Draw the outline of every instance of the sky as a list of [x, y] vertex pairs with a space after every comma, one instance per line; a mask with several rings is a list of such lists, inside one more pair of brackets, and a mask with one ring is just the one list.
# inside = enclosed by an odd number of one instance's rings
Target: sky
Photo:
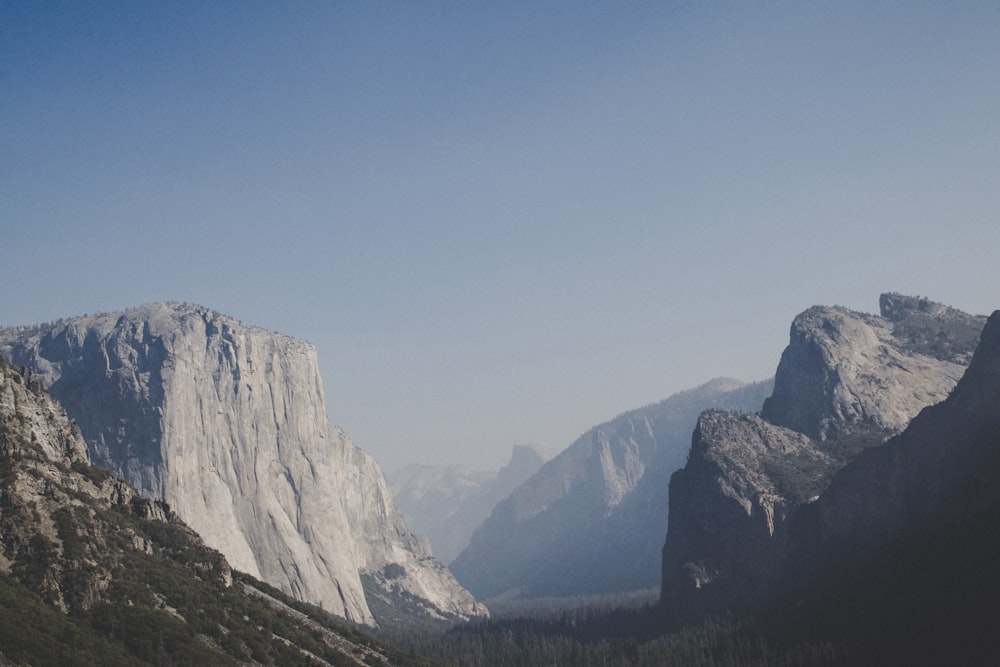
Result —
[[496, 468], [505, 463], [514, 444], [534, 442], [555, 454], [597, 423], [721, 375], [754, 381], [772, 376], [795, 314], [816, 303], [876, 312], [881, 291], [920, 295], [980, 314], [1000, 307], [1000, 2], [475, 2], [0, 2], [0, 325], [28, 324], [168, 300], [198, 303], [262, 327], [308, 340], [317, 347], [329, 416], [389, 471], [410, 463]]

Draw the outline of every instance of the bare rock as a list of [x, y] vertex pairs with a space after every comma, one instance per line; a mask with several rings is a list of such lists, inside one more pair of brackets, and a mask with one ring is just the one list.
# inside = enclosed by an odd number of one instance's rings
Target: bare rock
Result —
[[[767, 420], [823, 441], [859, 430], [876, 429], [892, 433], [899, 433], [922, 408], [945, 399], [964, 371], [986, 318], [966, 315], [942, 305], [896, 295], [883, 295], [881, 300], [888, 317], [873, 316], [838, 307], [812, 307], [796, 317], [791, 326], [790, 341], [779, 362], [773, 395], [765, 401], [762, 413]], [[937, 345], [919, 343], [921, 339], [935, 341]]]
[[66, 320], [54, 326], [0, 330], [0, 352], [35, 370], [82, 429], [94, 462], [116, 472], [144, 493], [163, 500], [214, 549], [221, 551], [235, 568], [334, 613], [362, 623], [375, 623], [360, 582], [361, 572], [378, 571], [388, 563], [401, 563], [412, 575], [409, 591], [459, 616], [482, 613], [472, 597], [441, 568], [426, 573], [423, 552], [396, 509], [378, 464], [327, 419], [315, 348], [308, 343], [251, 326], [202, 307], [184, 304], [153, 304], [127, 311]]
[[760, 417], [712, 413], [701, 416], [687, 465], [672, 477], [670, 489], [670, 519], [663, 555], [662, 603], [677, 619], [730, 609], [751, 609], [760, 603], [786, 565], [789, 522], [822, 497], [838, 472], [867, 449], [878, 448], [888, 438], [902, 431], [923, 409], [946, 399], [964, 373], [985, 320], [920, 298], [891, 294], [881, 296], [882, 318], [837, 307], [813, 307], [794, 318], [789, 343], [779, 362], [772, 396], [766, 400]]

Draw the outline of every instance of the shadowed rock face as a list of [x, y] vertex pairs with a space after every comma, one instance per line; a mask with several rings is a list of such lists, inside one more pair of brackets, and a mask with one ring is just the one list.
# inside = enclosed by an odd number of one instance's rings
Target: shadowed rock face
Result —
[[770, 388], [770, 382], [747, 385], [733, 379], [718, 379], [699, 387], [673, 396], [661, 402], [631, 411], [591, 429], [502, 501], [473, 536], [467, 548], [450, 565], [458, 580], [483, 599], [508, 593], [525, 597], [622, 592], [655, 586], [659, 579], [662, 536], [666, 530], [669, 475], [683, 464], [698, 413], [711, 407], [756, 411]]
[[[374, 623], [361, 583], [361, 574], [370, 574], [376, 581], [424, 599], [435, 612], [468, 618], [484, 611], [441, 564], [424, 553], [396, 510], [386, 481], [374, 459], [353, 445], [344, 432], [327, 420], [315, 349], [305, 342], [249, 326], [209, 310], [191, 305], [155, 304], [123, 312], [72, 319], [53, 326], [0, 330], [0, 353], [34, 370], [81, 428], [95, 462], [114, 471], [146, 493], [165, 500], [212, 547], [222, 552], [234, 567], [337, 614], [365, 623]], [[388, 564], [398, 564], [404, 574], [387, 583], [379, 574]]]
[[[130, 485], [90, 465], [86, 445], [78, 427], [70, 422], [61, 406], [51, 398], [40, 381], [28, 370], [12, 366], [0, 356], [0, 556], [0, 573], [11, 575], [36, 592], [42, 600], [63, 612], [86, 610], [107, 599], [113, 571], [120, 563], [123, 550], [151, 551], [150, 543], [126, 523], [112, 527], [100, 514], [108, 509], [143, 520], [176, 523], [174, 515], [164, 503], [141, 496]], [[199, 564], [201, 573], [231, 584], [231, 568], [219, 554], [206, 553]], [[197, 542], [197, 538], [184, 526], [175, 529]]]
[[786, 564], [788, 531], [785, 523], [823, 495], [837, 472], [866, 449], [877, 446], [904, 428], [924, 407], [946, 399], [962, 376], [985, 320], [921, 299], [891, 294], [882, 296], [882, 318], [837, 307], [813, 307], [796, 317], [776, 375], [773, 395], [766, 400], [760, 417], [713, 413], [703, 415], [694, 434], [688, 464], [671, 478], [669, 526], [663, 552], [662, 604], [679, 619], [725, 609], [750, 609], [761, 603]]
[[993, 664], [1000, 644], [994, 629], [1000, 620], [1000, 573], [995, 566], [1000, 558], [1000, 359], [1000, 313], [991, 315], [967, 372], [947, 399], [922, 411], [903, 432], [881, 446], [866, 450], [834, 476], [827, 490], [816, 502], [801, 508], [786, 522], [781, 570], [761, 616], [783, 633], [815, 641], [848, 641], [858, 647], [857, 664]]
[[802, 531], [812, 531], [819, 545], [832, 545], [848, 539], [865, 543], [855, 547], [858, 553], [885, 543], [911, 537], [912, 533], [995, 517], [1000, 504], [1000, 314], [1000, 310], [992, 315], [983, 331], [980, 344], [965, 375], [946, 400], [925, 410], [913, 420], [905, 431], [879, 448], [866, 452], [842, 470], [832, 481], [828, 490], [811, 509], [809, 524], [801, 527]]
[[775, 534], [790, 513], [803, 499], [789, 492], [787, 479], [777, 471], [779, 466], [795, 466], [794, 473], [803, 472], [808, 478], [832, 465], [830, 457], [816, 447], [807, 436], [766, 422], [758, 416], [712, 411], [700, 415], [687, 465], [672, 476], [670, 484], [670, 517], [663, 558], [662, 596], [688, 616], [711, 610], [714, 604], [724, 604], [733, 611], [740, 608], [732, 603], [760, 599], [776, 545]]

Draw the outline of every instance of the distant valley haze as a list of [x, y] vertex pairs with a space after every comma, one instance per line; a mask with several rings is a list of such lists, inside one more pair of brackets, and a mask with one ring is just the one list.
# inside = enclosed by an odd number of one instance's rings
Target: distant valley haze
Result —
[[598, 423], [718, 377], [754, 382], [772, 377], [795, 315], [818, 303], [876, 314], [881, 291], [920, 295], [978, 315], [997, 309], [1000, 280], [1000, 123], [1000, 5], [993, 3], [519, 3], [355, 3], [269, 4], [7, 2], [0, 5], [0, 263], [0, 328], [169, 301], [193, 303], [315, 345], [329, 417], [389, 472], [415, 463], [497, 470], [509, 460], [513, 444], [537, 443], [554, 456]]

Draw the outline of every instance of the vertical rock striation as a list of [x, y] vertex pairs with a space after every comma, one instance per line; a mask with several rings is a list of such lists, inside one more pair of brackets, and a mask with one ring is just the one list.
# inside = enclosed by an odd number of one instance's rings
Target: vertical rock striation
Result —
[[34, 370], [81, 428], [94, 462], [119, 474], [143, 492], [167, 501], [176, 513], [237, 568], [332, 612], [363, 623], [375, 623], [361, 583], [361, 574], [378, 573], [392, 563], [405, 573], [391, 585], [428, 602], [428, 607], [447, 615], [469, 618], [484, 611], [420, 546], [398, 514], [379, 466], [326, 417], [315, 349], [308, 343], [250, 326], [210, 310], [186, 304], [153, 304], [119, 313], [77, 318], [42, 327], [0, 330], [0, 353]]

